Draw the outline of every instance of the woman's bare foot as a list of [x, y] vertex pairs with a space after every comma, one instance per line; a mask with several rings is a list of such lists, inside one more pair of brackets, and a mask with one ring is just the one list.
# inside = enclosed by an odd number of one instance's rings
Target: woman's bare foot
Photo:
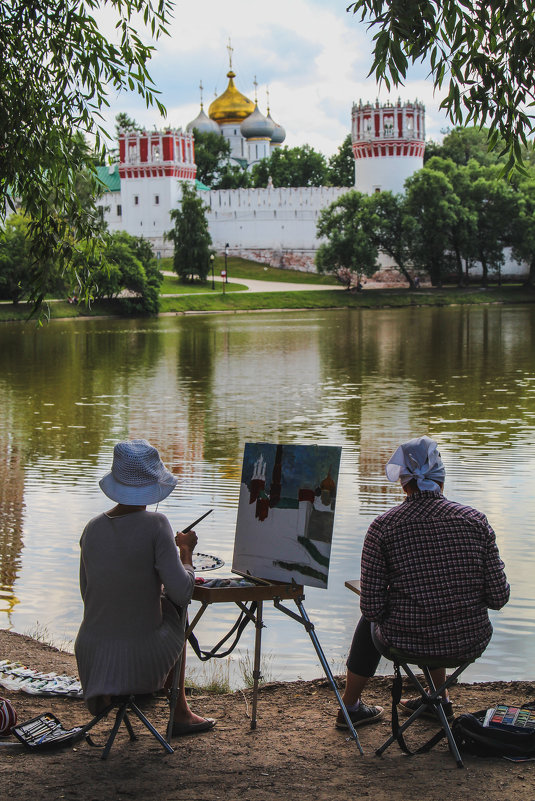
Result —
[[196, 714], [188, 707], [187, 711], [177, 707], [174, 717], [173, 722], [183, 725], [191, 725], [198, 724], [204, 721], [205, 718]]

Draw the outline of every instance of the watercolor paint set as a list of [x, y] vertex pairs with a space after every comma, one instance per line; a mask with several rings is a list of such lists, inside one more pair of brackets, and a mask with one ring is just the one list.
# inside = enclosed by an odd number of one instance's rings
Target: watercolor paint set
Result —
[[516, 707], [510, 707], [504, 704], [500, 704], [495, 707], [488, 709], [485, 718], [483, 725], [486, 727], [501, 728], [515, 727], [525, 729], [523, 730], [535, 729], [535, 710], [531, 709]]

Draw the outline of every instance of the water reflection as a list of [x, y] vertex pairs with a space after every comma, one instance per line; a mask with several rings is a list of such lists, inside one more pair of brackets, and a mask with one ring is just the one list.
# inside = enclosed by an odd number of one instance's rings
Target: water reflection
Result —
[[[535, 426], [535, 308], [474, 307], [223, 316], [53, 323], [41, 332], [20, 324], [0, 326], [0, 582], [0, 623], [22, 632], [39, 620], [60, 638], [74, 636], [82, 612], [77, 583], [78, 537], [86, 520], [108, 506], [96, 484], [110, 464], [113, 444], [123, 437], [144, 436], [156, 444], [180, 480], [179, 487], [161, 506], [178, 529], [210, 506], [217, 510], [200, 529], [202, 548], [231, 561], [243, 442], [258, 439], [344, 445], [328, 592], [309, 590], [306, 606], [317, 627], [323, 647], [340, 670], [358, 612], [358, 601], [343, 588], [344, 579], [358, 577], [363, 536], [372, 517], [401, 500], [400, 490], [384, 481], [383, 465], [401, 439], [427, 432], [438, 438], [448, 471], [446, 494], [484, 510], [494, 527], [513, 588], [511, 603], [495, 617], [495, 636], [484, 657], [472, 669], [474, 678], [530, 678], [535, 646], [535, 604], [531, 583], [535, 461], [531, 448]], [[266, 649], [277, 654], [274, 674], [287, 678], [316, 675], [319, 671], [307, 634], [274, 610], [267, 610]], [[206, 616], [199, 633], [205, 645], [217, 640], [235, 612], [223, 607]], [[249, 633], [243, 648], [252, 648]]]

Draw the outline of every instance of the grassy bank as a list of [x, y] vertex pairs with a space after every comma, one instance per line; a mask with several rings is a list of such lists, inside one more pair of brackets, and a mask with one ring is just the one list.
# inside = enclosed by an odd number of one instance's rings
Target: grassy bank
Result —
[[[327, 288], [323, 291], [299, 291], [266, 293], [222, 292], [214, 291], [177, 297], [162, 297], [160, 312], [165, 313], [244, 311], [279, 309], [387, 308], [396, 308], [416, 306], [437, 306], [498, 303], [513, 304], [535, 302], [535, 290], [520, 286], [460, 289], [452, 288], [411, 291], [404, 289], [383, 289], [365, 290], [359, 293], [352, 293]], [[58, 301], [49, 305], [51, 318], [109, 316], [122, 316], [119, 304], [111, 302], [93, 304], [91, 309]], [[24, 304], [0, 304], [0, 321], [25, 320], [31, 308]]]
[[[165, 275], [159, 291], [161, 295], [180, 294], [201, 294], [215, 292], [222, 292], [222, 278], [216, 277], [214, 281], [216, 289], [212, 290], [212, 283], [210, 278], [205, 282], [192, 282], [184, 283], [176, 277]], [[243, 291], [247, 290], [247, 285], [231, 281], [225, 287], [226, 291]]]
[[[228, 278], [232, 281], [243, 279], [253, 279], [267, 281], [312, 284], [338, 285], [337, 279], [331, 275], [323, 275], [313, 272], [306, 272], [295, 270], [275, 268], [245, 259], [237, 257], [228, 257], [227, 262]], [[214, 261], [214, 270], [215, 276], [219, 276], [221, 271], [226, 267], [224, 257], [217, 256]], [[159, 264], [161, 271], [173, 271], [173, 260], [169, 258], [162, 258]]]
[[254, 293], [206, 296], [188, 296], [181, 298], [162, 298], [161, 312], [242, 311], [280, 309], [373, 308], [419, 306], [442, 306], [462, 304], [499, 303], [514, 303], [535, 302], [535, 291], [520, 287], [460, 290], [456, 288], [448, 289], [411, 291], [404, 289], [386, 289], [366, 290], [360, 293], [351, 293], [338, 290], [277, 292], [273, 293]]

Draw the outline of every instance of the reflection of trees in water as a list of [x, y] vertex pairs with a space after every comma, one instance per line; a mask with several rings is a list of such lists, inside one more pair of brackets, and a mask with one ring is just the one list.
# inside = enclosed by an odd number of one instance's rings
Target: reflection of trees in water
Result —
[[216, 350], [210, 418], [205, 454], [208, 459], [219, 460], [227, 478], [239, 479], [244, 443], [262, 440], [273, 442], [296, 441], [295, 428], [303, 429], [300, 418], [307, 418], [310, 428], [308, 441], [315, 441], [315, 429], [322, 424], [318, 384], [321, 376], [316, 339], [322, 334], [316, 321], [303, 314], [266, 315], [260, 314], [231, 318], [223, 317], [211, 324], [217, 328]]
[[391, 497], [394, 490], [383, 479], [384, 466], [399, 441], [425, 433], [440, 434], [440, 442], [457, 451], [468, 440], [477, 447], [500, 447], [516, 438], [519, 428], [526, 425], [532, 429], [535, 406], [533, 367], [535, 359], [535, 310], [533, 306], [519, 307], [468, 307], [421, 308], [394, 310], [363, 310], [337, 314], [331, 335], [319, 338], [324, 386], [344, 386], [347, 398], [340, 392], [336, 401], [347, 441], [354, 444], [359, 454], [360, 491]]
[[[327, 377], [335, 382], [348, 377], [361, 397], [342, 402], [347, 421], [360, 422], [360, 439], [370, 429], [383, 429], [390, 438], [427, 428], [445, 427], [462, 419], [462, 430], [469, 430], [477, 442], [485, 442], [488, 418], [500, 421], [498, 441], [507, 442], [518, 425], [518, 416], [532, 413], [535, 400], [525, 381], [526, 374], [532, 374], [535, 349], [535, 310], [531, 307], [499, 307], [490, 306], [434, 309], [413, 309], [352, 312], [346, 316], [345, 326], [337, 328], [337, 338], [321, 338], [322, 363]], [[478, 426], [479, 420], [485, 420], [485, 430]]]
[[53, 323], [43, 329], [12, 327], [7, 331], [1, 330], [2, 344], [0, 351], [0, 396], [3, 402], [15, 410], [13, 436], [24, 455], [25, 464], [47, 453], [64, 460], [95, 462], [103, 442], [123, 423], [124, 432], [128, 431], [130, 383], [137, 378], [151, 372], [161, 350], [160, 336], [149, 327], [138, 330], [140, 321], [89, 321], [85, 322]]
[[0, 508], [2, 512], [0, 518], [0, 612], [9, 614], [18, 601], [14, 593], [14, 585], [19, 573], [21, 565], [21, 552], [23, 547], [22, 532], [24, 508], [24, 468], [19, 448], [14, 445], [7, 433], [7, 427], [3, 426], [0, 432]]

